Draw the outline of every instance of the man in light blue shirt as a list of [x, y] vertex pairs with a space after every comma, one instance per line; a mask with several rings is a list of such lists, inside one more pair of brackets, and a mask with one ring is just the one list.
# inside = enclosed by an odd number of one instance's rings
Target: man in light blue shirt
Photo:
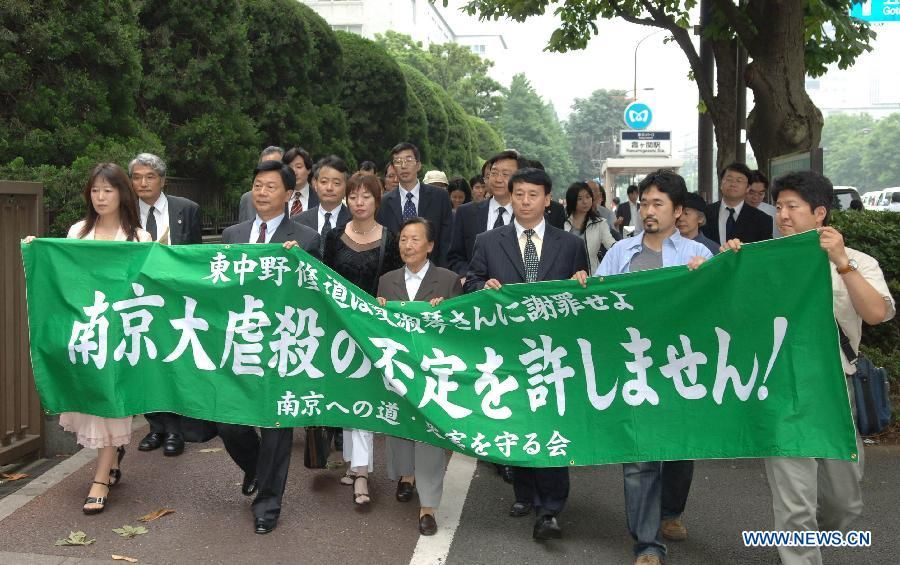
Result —
[[[701, 243], [682, 237], [675, 224], [681, 215], [688, 192], [683, 178], [675, 173], [660, 170], [650, 174], [640, 182], [640, 214], [643, 230], [639, 235], [619, 241], [610, 249], [599, 266], [596, 275], [604, 276], [670, 266], [685, 265], [694, 270], [713, 254]], [[693, 476], [693, 461], [667, 461], [630, 463], [623, 464], [627, 521], [630, 532], [635, 541], [634, 550], [637, 563], [658, 564], [663, 562], [667, 552], [660, 536], [673, 540], [683, 540], [688, 536], [681, 520]]]

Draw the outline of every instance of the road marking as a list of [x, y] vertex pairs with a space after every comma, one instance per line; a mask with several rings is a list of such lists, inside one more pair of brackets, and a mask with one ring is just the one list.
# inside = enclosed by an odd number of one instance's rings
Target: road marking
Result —
[[437, 511], [435, 518], [438, 525], [438, 532], [433, 536], [420, 536], [409, 565], [440, 565], [446, 562], [454, 535], [459, 525], [463, 508], [467, 495], [477, 464], [477, 460], [459, 453], [453, 453], [449, 463], [444, 481], [444, 488], [440, 506]]

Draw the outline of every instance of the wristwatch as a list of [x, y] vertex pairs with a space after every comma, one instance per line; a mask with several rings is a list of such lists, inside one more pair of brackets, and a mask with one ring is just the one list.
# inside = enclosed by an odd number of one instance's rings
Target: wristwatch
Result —
[[849, 259], [847, 265], [843, 267], [839, 267], [836, 269], [838, 274], [843, 275], [848, 273], [852, 271], [856, 271], [858, 268], [858, 263], [853, 259]]

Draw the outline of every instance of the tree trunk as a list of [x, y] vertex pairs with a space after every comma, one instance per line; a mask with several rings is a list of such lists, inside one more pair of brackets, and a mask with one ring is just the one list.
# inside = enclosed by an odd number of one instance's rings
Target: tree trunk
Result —
[[768, 20], [769, 25], [759, 28], [757, 38], [748, 48], [752, 61], [747, 67], [745, 77], [749, 88], [753, 91], [755, 105], [748, 118], [748, 139], [761, 170], [767, 170], [769, 161], [772, 157], [811, 150], [819, 146], [824, 118], [805, 90], [805, 68], [804, 0], [758, 0], [749, 8], [779, 15]]
[[716, 111], [712, 114], [717, 148], [716, 170], [718, 174], [727, 166], [736, 161], [737, 123], [738, 118], [736, 110], [736, 94], [735, 90], [737, 66], [736, 64], [737, 44], [735, 40], [717, 40], [711, 42], [716, 66], [716, 80], [717, 90], [715, 98]]

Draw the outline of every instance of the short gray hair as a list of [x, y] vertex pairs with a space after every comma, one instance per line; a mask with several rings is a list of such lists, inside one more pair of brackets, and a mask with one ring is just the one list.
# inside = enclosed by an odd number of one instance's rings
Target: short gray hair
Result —
[[153, 169], [160, 177], [165, 178], [167, 169], [165, 162], [159, 157], [153, 154], [147, 153], [139, 153], [129, 164], [128, 171], [130, 177], [133, 173], [133, 168], [137, 165], [147, 166]]
[[269, 155], [277, 153], [283, 156], [285, 152], [283, 148], [276, 146], [269, 146], [262, 151], [260, 155], [260, 161], [264, 158]]

